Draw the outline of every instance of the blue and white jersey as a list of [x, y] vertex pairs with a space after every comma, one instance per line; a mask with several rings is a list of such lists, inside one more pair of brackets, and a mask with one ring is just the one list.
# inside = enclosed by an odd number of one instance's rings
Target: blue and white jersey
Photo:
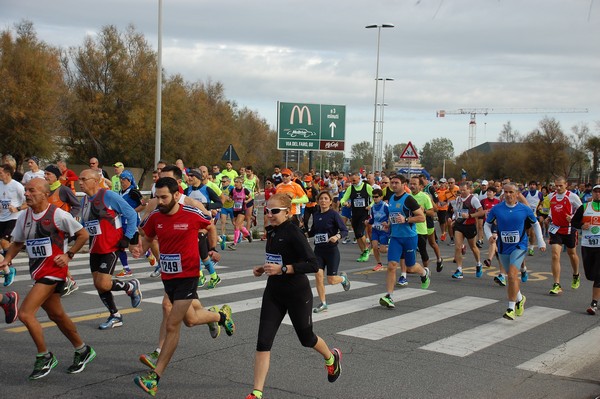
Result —
[[537, 222], [537, 220], [532, 210], [526, 205], [519, 202], [512, 207], [508, 206], [504, 201], [490, 209], [485, 223], [491, 224], [496, 220], [498, 232], [497, 244], [499, 253], [508, 255], [516, 249], [526, 250], [528, 246], [528, 238], [526, 233], [526, 229]]
[[370, 216], [369, 223], [372, 224], [374, 229], [379, 230], [385, 230], [382, 223], [389, 222], [389, 208], [388, 204], [383, 201], [379, 201], [381, 202], [374, 204], [370, 210]]
[[400, 197], [398, 199], [396, 195], [392, 195], [389, 200], [389, 219], [391, 228], [390, 233], [390, 237], [412, 237], [417, 236], [416, 224], [412, 223], [397, 223], [397, 216], [400, 215], [407, 219], [412, 215], [415, 210], [420, 209], [419, 203], [410, 195], [405, 193]]

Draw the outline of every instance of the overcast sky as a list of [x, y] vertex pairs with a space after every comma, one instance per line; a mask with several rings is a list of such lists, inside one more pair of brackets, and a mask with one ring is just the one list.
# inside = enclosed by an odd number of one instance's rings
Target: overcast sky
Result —
[[[567, 113], [547, 114], [559, 120], [566, 134], [573, 125], [587, 123], [594, 133], [599, 134], [596, 123], [600, 118], [600, 0], [378, 0], [220, 0], [163, 0], [163, 66], [168, 74], [180, 73], [189, 81], [218, 81], [223, 83], [227, 98], [258, 112], [275, 130], [277, 122], [277, 101], [346, 105], [346, 140], [347, 156], [351, 145], [366, 140], [372, 143], [377, 45], [377, 29], [365, 29], [365, 25], [388, 23], [396, 27], [381, 30], [379, 77], [394, 78], [385, 86], [384, 143], [395, 144], [410, 141], [419, 149], [427, 142], [440, 136], [453, 140], [456, 155], [467, 149], [469, 115], [450, 115], [436, 119], [436, 111], [466, 108], [513, 108], [560, 109], [589, 108], [589, 113]], [[115, 25], [122, 31], [130, 22], [157, 48], [158, 0], [0, 0], [0, 28], [5, 29], [24, 19], [32, 21], [40, 39], [56, 46], [81, 46], [86, 35], [94, 35], [103, 25]], [[496, 140], [503, 124], [510, 120], [516, 130], [525, 134], [536, 128], [544, 114], [479, 114], [477, 118], [477, 144]], [[383, 91], [379, 85], [379, 103]]]

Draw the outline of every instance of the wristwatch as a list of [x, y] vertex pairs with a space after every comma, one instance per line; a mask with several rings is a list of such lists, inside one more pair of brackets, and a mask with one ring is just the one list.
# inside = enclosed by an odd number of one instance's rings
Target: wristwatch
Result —
[[75, 254], [76, 253], [70, 252], [72, 251], [67, 251], [66, 253], [69, 258], [72, 259], [73, 259], [73, 258]]
[[286, 265], [283, 265], [281, 268], [282, 275], [285, 275], [286, 274], [288, 269]]

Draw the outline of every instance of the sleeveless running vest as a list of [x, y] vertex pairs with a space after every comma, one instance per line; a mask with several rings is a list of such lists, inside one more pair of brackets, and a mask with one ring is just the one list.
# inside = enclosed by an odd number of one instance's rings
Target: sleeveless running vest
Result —
[[91, 237], [90, 253], [106, 254], [118, 250], [118, 243], [123, 236], [123, 232], [121, 220], [116, 211], [108, 208], [103, 200], [108, 189], [100, 189], [91, 201], [87, 195], [84, 198], [82, 209], [82, 222]]

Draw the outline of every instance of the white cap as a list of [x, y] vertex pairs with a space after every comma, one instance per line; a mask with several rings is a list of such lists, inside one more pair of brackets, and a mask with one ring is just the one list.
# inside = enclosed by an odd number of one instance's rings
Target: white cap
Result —
[[329, 173], [331, 172], [327, 169], [326, 168], [325, 173]]
[[488, 181], [487, 180], [483, 180], [481, 183], [481, 185], [488, 185]]
[[443, 178], [439, 179], [439, 182], [442, 183], [446, 183], [447, 181], [447, 179], [446, 178]]
[[600, 184], [596, 185], [593, 187], [593, 190], [600, 189]]

